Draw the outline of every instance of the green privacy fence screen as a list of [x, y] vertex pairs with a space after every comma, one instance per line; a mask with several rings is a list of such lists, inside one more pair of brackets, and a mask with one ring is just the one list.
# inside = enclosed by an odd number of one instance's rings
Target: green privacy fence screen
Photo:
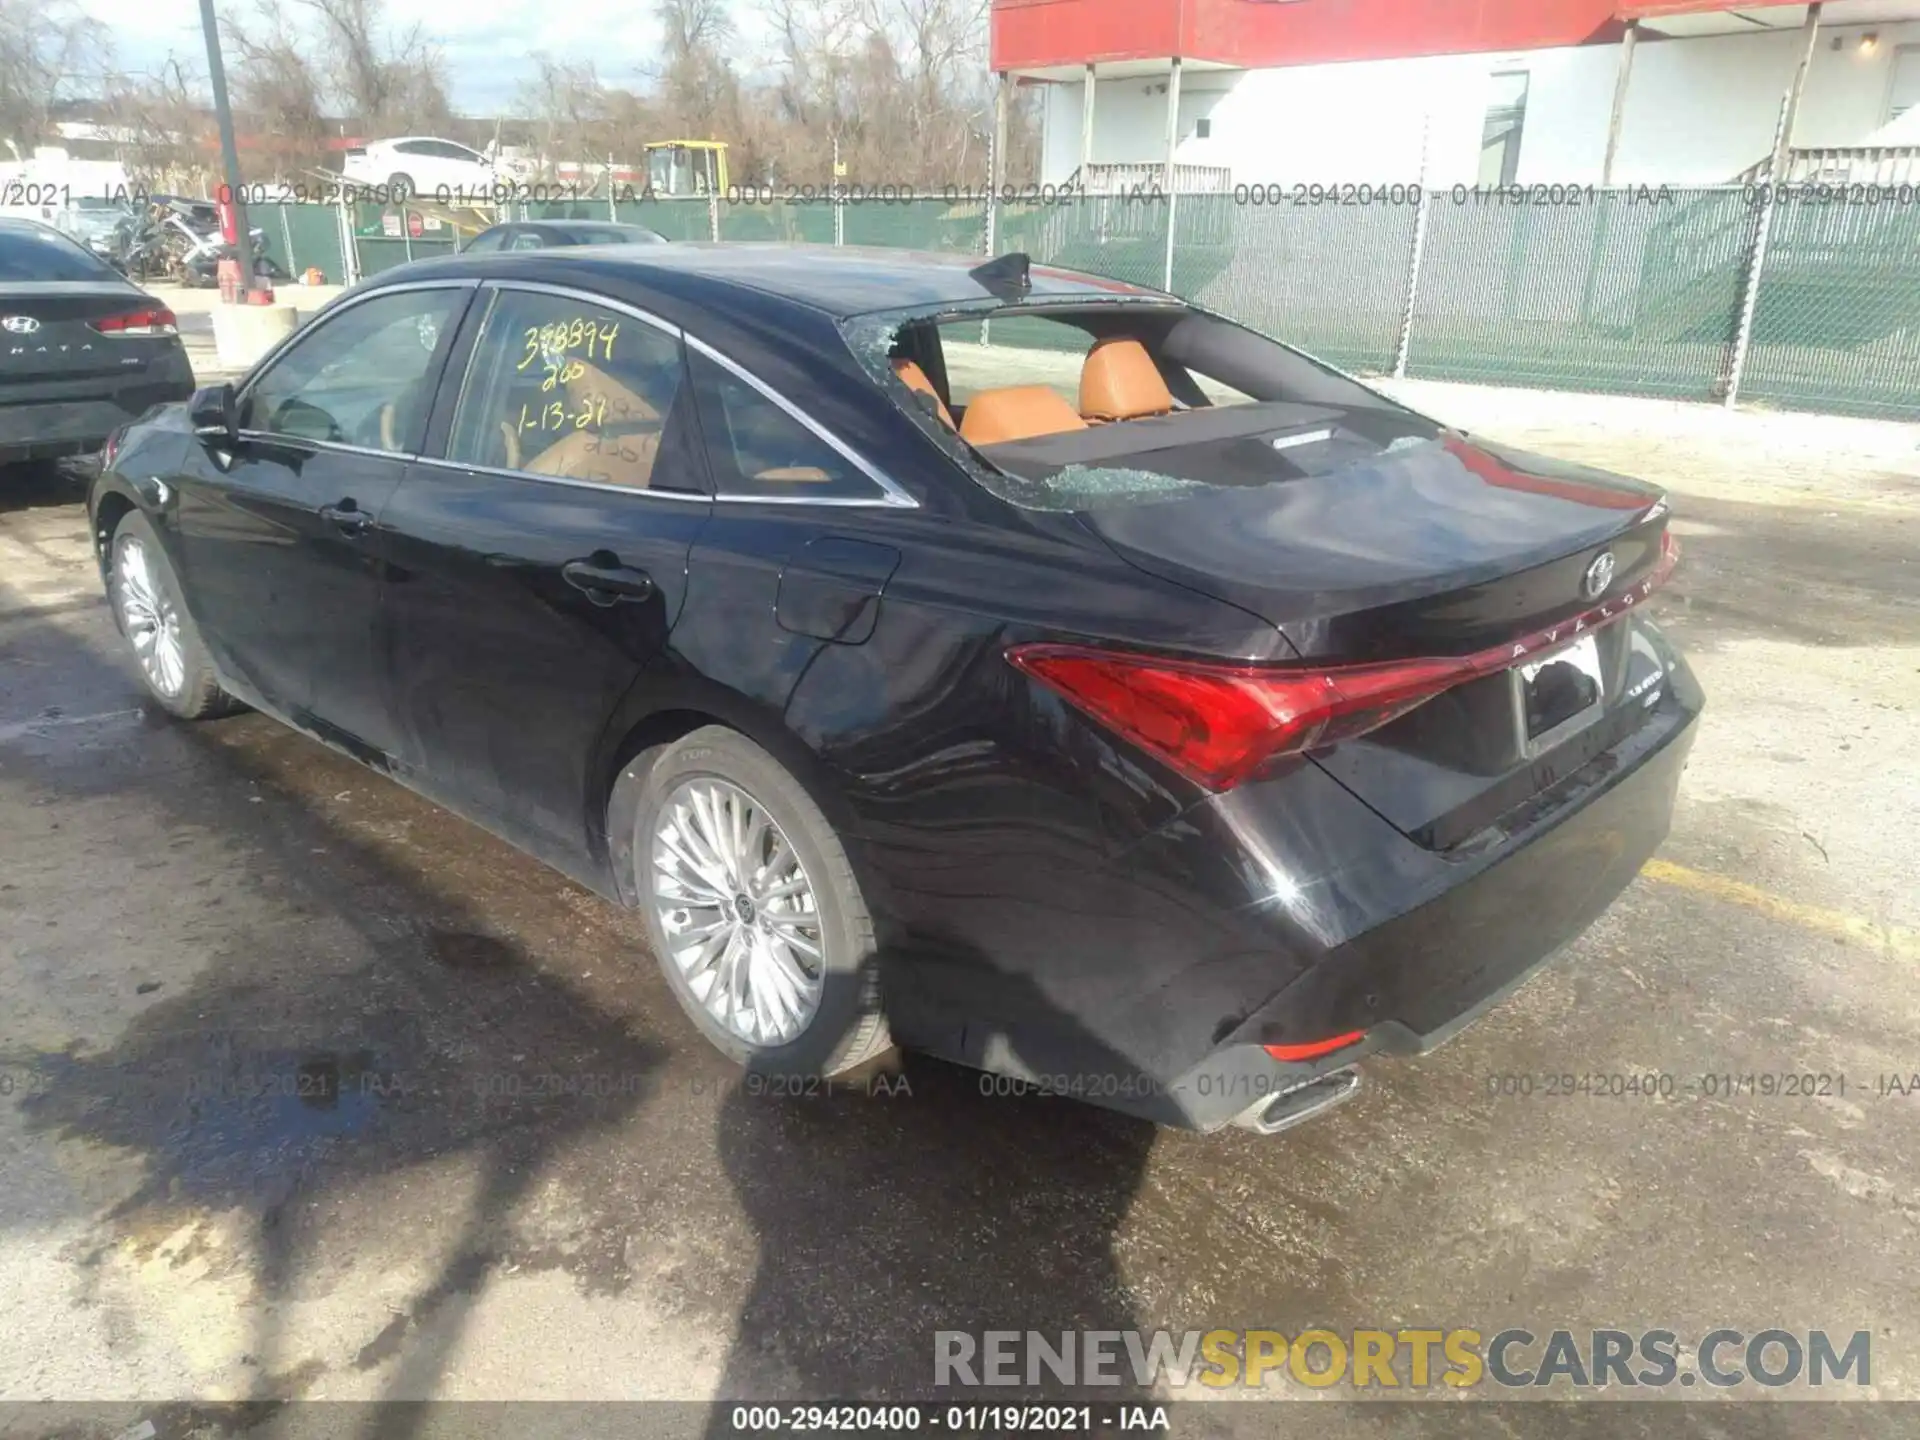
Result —
[[1920, 417], [1920, 206], [1841, 203], [1817, 193], [1776, 204], [1757, 293], [1750, 350], [1740, 389], [1741, 398], [1795, 408], [1912, 419]]
[[[928, 196], [848, 200], [582, 200], [516, 207], [508, 218], [614, 218], [651, 227], [670, 239], [889, 247], [972, 255], [1022, 250], [1038, 262], [1094, 272], [1174, 292], [1358, 373], [1711, 401], [1722, 399], [1904, 419], [1920, 419], [1920, 197], [1911, 192], [1768, 195], [1751, 187], [1598, 190], [1572, 186], [1492, 198], [1469, 191], [1386, 187], [1357, 202], [1350, 192], [1309, 195], [1277, 185], [1212, 195], [1083, 197], [1047, 203]], [[353, 231], [353, 268], [360, 276], [453, 248], [449, 232], [411, 237], [382, 233], [380, 211], [364, 206], [344, 224], [338, 206], [256, 206], [270, 254], [293, 273], [315, 264], [333, 281], [347, 271], [342, 229]], [[989, 343], [1037, 340], [1001, 323]]]
[[297, 277], [310, 267], [319, 268], [328, 283], [339, 283], [345, 273], [339, 209], [332, 206], [290, 203], [278, 205], [255, 204], [248, 207], [250, 227], [262, 229], [267, 253], [284, 271]]
[[1563, 205], [1455, 202], [1449, 192], [1430, 199], [1429, 228], [1415, 291], [1406, 373], [1440, 379], [1705, 400], [1722, 393], [1736, 332], [1756, 213], [1741, 192], [1673, 192], [1663, 201], [1615, 191]]
[[1232, 195], [1181, 197], [1176, 206], [1173, 290], [1353, 372], [1381, 374], [1393, 369], [1400, 338], [1418, 209], [1417, 203], [1344, 206], [1236, 204]]

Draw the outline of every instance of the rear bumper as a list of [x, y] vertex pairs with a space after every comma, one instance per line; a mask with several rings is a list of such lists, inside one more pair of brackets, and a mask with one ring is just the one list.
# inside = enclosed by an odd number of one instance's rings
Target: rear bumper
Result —
[[[1057, 930], [1017, 960], [1024, 977], [996, 972], [964, 1008], [985, 1020], [948, 1031], [931, 1046], [953, 1059], [1169, 1125], [1210, 1131], [1292, 1089], [1377, 1054], [1415, 1054], [1436, 1048], [1500, 1002], [1585, 930], [1629, 884], [1665, 838], [1702, 697], [1684, 663], [1674, 658], [1663, 698], [1638, 730], [1511, 816], [1468, 855], [1445, 855], [1414, 844], [1312, 764], [1204, 801], [1100, 875], [1060, 876], [1059, 908], [1076, 916], [1070, 951]], [[1304, 1045], [1353, 1032], [1364, 1038], [1314, 1061], [1283, 1063], [1263, 1047]]]
[[45, 387], [55, 393], [42, 398], [0, 399], [0, 463], [55, 457], [97, 450], [114, 430], [140, 417], [154, 405], [188, 398], [193, 392], [192, 372], [183, 351], [176, 363], [154, 364], [131, 385], [115, 377], [95, 383]]
[[[1454, 888], [1333, 950], [1250, 1017], [1218, 1051], [1168, 1087], [1187, 1123], [1206, 1130], [1232, 1119], [1253, 1103], [1376, 1054], [1417, 1055], [1436, 1049], [1503, 1002], [1579, 937], [1634, 879], [1668, 834], [1678, 783], [1694, 736], [1697, 707], [1651, 734], [1641, 732], [1637, 754], [1616, 757], [1611, 784], [1593, 785], [1597, 792], [1549, 829]], [[1360, 1031], [1366, 1038], [1312, 1063], [1286, 1064], [1272, 1059], [1264, 1045], [1302, 1043]], [[1249, 1077], [1222, 1085], [1222, 1077]]]

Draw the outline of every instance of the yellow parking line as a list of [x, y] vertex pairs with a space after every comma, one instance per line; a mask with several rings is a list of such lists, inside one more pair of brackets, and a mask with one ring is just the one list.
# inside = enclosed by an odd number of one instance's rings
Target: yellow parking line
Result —
[[1808, 930], [1876, 948], [1900, 959], [1920, 961], [1920, 932], [1798, 902], [1742, 882], [1655, 858], [1645, 865], [1641, 873], [1645, 878], [1730, 902]]

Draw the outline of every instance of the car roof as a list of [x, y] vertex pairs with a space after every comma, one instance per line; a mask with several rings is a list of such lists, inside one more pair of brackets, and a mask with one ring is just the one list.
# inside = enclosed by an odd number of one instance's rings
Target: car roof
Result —
[[[764, 293], [844, 318], [886, 310], [929, 308], [995, 299], [1112, 301], [1121, 299], [1166, 300], [1164, 293], [1104, 277], [1041, 265], [1030, 267], [1031, 289], [1016, 297], [990, 287], [970, 273], [984, 263], [983, 257], [877, 248], [737, 243], [685, 242], [646, 246], [584, 246], [568, 250], [566, 266], [576, 277], [583, 270], [603, 272], [610, 279], [658, 285], [678, 275]], [[540, 264], [538, 251], [506, 256], [487, 255], [427, 262], [437, 273], [466, 263], [504, 277], [503, 263]]]
[[570, 231], [587, 230], [599, 232], [612, 231], [637, 235], [652, 235], [657, 233], [642, 225], [605, 219], [592, 219], [581, 217], [506, 222], [489, 228], [498, 229], [509, 223], [517, 227], [538, 230]]

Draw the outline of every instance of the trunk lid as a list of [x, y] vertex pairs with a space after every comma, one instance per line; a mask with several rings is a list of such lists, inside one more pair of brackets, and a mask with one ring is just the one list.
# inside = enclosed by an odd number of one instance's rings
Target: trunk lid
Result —
[[0, 283], [0, 397], [9, 388], [53, 380], [71, 380], [135, 374], [155, 356], [180, 343], [174, 336], [109, 336], [93, 328], [88, 322], [139, 310], [160, 308], [160, 303], [128, 283], [99, 281]]
[[[1335, 422], [1306, 432], [1330, 431], [1329, 439], [1273, 452], [1275, 478], [1266, 484], [1210, 485], [1151, 503], [1095, 504], [1081, 511], [1083, 522], [1132, 565], [1258, 613], [1278, 627], [1302, 657], [1361, 662], [1424, 655], [1463, 655], [1551, 623], [1610, 593], [1624, 593], [1655, 566], [1664, 525], [1661, 491], [1638, 482], [1443, 432], [1430, 440], [1406, 436], [1382, 450], [1356, 442]], [[1603, 549], [1615, 557], [1610, 582], [1600, 593], [1586, 593], [1585, 573]], [[1141, 469], [1162, 470], [1151, 453], [1128, 459]]]
[[1660, 491], [1642, 483], [1445, 432], [1366, 438], [1332, 415], [1302, 418], [1309, 439], [1223, 457], [1194, 453], [1129, 456], [1128, 465], [1191, 480], [1222, 457], [1235, 477], [1288, 469], [1266, 483], [1207, 484], [1146, 503], [1091, 503], [1080, 519], [1130, 564], [1259, 614], [1276, 626], [1301, 658], [1334, 668], [1417, 658], [1479, 655], [1508, 646], [1512, 666], [1456, 686], [1379, 730], [1312, 752], [1312, 759], [1403, 833], [1429, 848], [1447, 851], [1495, 836], [1499, 822], [1636, 730], [1663, 696], [1666, 662], [1657, 639], [1632, 622], [1613, 623], [1643, 599], [1663, 569], [1667, 509]]

